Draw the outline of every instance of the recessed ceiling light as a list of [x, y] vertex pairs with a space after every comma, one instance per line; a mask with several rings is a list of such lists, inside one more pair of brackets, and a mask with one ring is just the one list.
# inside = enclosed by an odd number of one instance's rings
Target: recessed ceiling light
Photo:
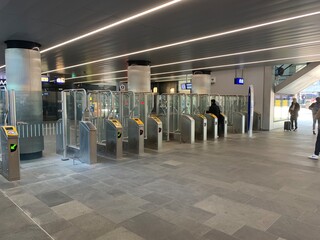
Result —
[[106, 30], [122, 24], [133, 20], [138, 18], [149, 14], [167, 7], [179, 2], [183, 0], [174, 0], [169, 2], [158, 6], [147, 10], [142, 12], [126, 18], [106, 26], [100, 28], [90, 32], [74, 38], [61, 43], [60, 43], [48, 48], [41, 51], [40, 52], [40, 53], [44, 53], [54, 49], [71, 43], [82, 39], [88, 37]]
[[43, 73], [48, 73], [78, 67], [86, 65], [105, 61], [129, 56], [147, 52], [149, 52], [162, 49], [171, 47], [185, 44], [204, 40], [223, 36], [250, 30], [272, 25], [285, 22], [303, 18], [312, 16], [320, 14], [320, 11], [315, 11], [317, 12], [313, 12], [296, 16], [277, 20], [263, 23], [249, 26], [232, 30], [227, 31], [213, 34], [199, 37], [182, 41], [177, 42], [164, 45], [146, 49], [120, 55], [101, 59], [96, 60], [78, 64], [62, 68], [59, 68], [51, 70], [45, 72]]

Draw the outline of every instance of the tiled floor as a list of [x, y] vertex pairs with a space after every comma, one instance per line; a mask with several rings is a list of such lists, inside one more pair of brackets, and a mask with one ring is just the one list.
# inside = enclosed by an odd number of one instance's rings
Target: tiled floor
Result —
[[320, 239], [320, 168], [318, 162], [305, 158], [313, 152], [315, 138], [309, 128], [300, 127], [298, 132], [284, 132], [280, 130], [256, 133], [253, 138], [231, 134], [228, 138], [191, 145], [175, 143], [165, 143], [162, 152], [149, 151], [142, 156], [127, 158], [121, 161], [106, 161], [90, 166], [78, 163], [74, 166], [72, 161], [61, 161], [59, 156], [47, 153], [45, 159], [22, 163], [22, 181], [9, 183], [1, 177], [0, 186], [2, 193], [0, 197], [0, 239], [37, 239], [142, 240], [180, 240], [196, 239], [207, 240], [211, 239], [222, 240], [313, 240]]

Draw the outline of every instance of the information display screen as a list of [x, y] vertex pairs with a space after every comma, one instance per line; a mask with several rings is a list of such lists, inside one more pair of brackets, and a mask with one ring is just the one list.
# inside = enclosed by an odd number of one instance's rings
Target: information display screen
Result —
[[239, 85], [244, 85], [244, 79], [242, 78], [234, 78], [234, 84]]

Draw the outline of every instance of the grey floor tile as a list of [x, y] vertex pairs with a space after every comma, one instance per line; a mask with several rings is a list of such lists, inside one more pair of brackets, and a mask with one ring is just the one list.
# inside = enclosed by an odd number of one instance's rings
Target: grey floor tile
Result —
[[85, 240], [92, 239], [89, 233], [87, 233], [72, 225], [52, 235], [52, 237], [56, 240], [71, 240], [69, 239], [76, 240]]
[[98, 214], [94, 213], [89, 213], [75, 218], [71, 220], [70, 221], [71, 224], [86, 232], [90, 234], [91, 238], [94, 239], [101, 236], [110, 231], [114, 229], [116, 226], [114, 223]]
[[17, 205], [21, 207], [22, 206], [34, 203], [39, 201], [35, 196], [29, 193], [23, 193], [19, 194], [10, 196], [11, 201], [12, 201], [17, 204]]
[[69, 220], [88, 213], [92, 213], [90, 212], [94, 211], [83, 204], [77, 201], [72, 201], [52, 207], [52, 210], [59, 216], [67, 220]]
[[173, 200], [165, 195], [160, 194], [156, 193], [152, 193], [142, 197], [142, 199], [144, 199], [148, 201], [158, 205], [162, 205], [171, 201]]
[[143, 238], [137, 235], [123, 227], [120, 227], [116, 229], [96, 239], [97, 240], [144, 240]]
[[50, 191], [52, 192], [47, 192], [40, 194], [39, 194], [35, 196], [43, 202], [50, 207], [56, 206], [73, 200], [73, 199], [59, 191]]
[[227, 234], [217, 230], [214, 229], [212, 230], [206, 234], [204, 235], [203, 240], [239, 240], [239, 239]]
[[63, 230], [72, 226], [72, 224], [68, 221], [62, 218], [58, 218], [60, 219], [55, 219], [54, 221], [50, 221], [50, 222], [45, 224], [41, 224], [41, 227], [51, 235], [52, 235]]
[[302, 208], [297, 208], [290, 205], [289, 206], [287, 202], [278, 202], [271, 200], [267, 200], [259, 198], [254, 198], [247, 202], [247, 204], [270, 211], [278, 213], [282, 215], [291, 216], [289, 217], [297, 218], [303, 214], [304, 210], [300, 209]]
[[178, 230], [178, 227], [164, 220], [149, 213], [143, 213], [126, 221], [122, 224], [124, 227], [140, 236], [141, 236], [147, 240], [160, 240], [165, 239], [172, 234]]
[[22, 228], [17, 231], [13, 231], [9, 233], [3, 234], [1, 234], [0, 239], [1, 240], [21, 240], [19, 239], [28, 240], [51, 240], [51, 238], [41, 230], [38, 226], [34, 225], [29, 225]]
[[186, 230], [187, 231], [195, 237], [200, 237], [202, 236], [211, 230], [213, 230], [211, 228], [196, 221], [190, 218], [182, 216], [171, 210], [164, 208], [163, 208], [151, 213], [154, 215], [159, 217], [164, 220], [176, 225], [182, 229]]
[[178, 214], [188, 217], [201, 223], [215, 216], [215, 214], [205, 210], [195, 207], [188, 205], [186, 205], [181, 202], [179, 202], [175, 201], [165, 205], [164, 207], [178, 213]]
[[315, 212], [317, 211], [312, 212], [308, 211], [305, 211], [298, 219], [299, 221], [310, 224], [315, 226], [320, 227], [320, 213], [319, 211]]
[[[217, 215], [204, 223], [207, 225], [214, 228], [224, 231], [228, 230], [228, 234], [233, 234], [233, 232], [229, 232], [230, 229], [223, 229], [225, 224], [227, 227], [228, 222], [233, 223], [235, 227], [240, 227], [241, 224], [246, 225], [259, 229], [263, 231], [269, 228], [280, 216], [279, 214], [259, 208], [218, 197], [214, 195], [196, 204], [194, 206], [212, 213]], [[235, 228], [234, 230], [239, 230]]]
[[27, 215], [33, 218], [38, 216], [41, 215], [45, 214], [51, 211], [51, 209], [45, 204], [39, 200], [29, 204], [25, 205], [21, 207], [25, 212]]
[[33, 225], [32, 221], [26, 216], [15, 206], [11, 206], [2, 210], [0, 213], [1, 224], [0, 225], [0, 231], [2, 235], [7, 234], [11, 232], [15, 232], [27, 226]]
[[307, 224], [303, 223], [292, 218], [283, 216], [272, 225], [272, 226], [266, 231], [270, 233], [286, 239], [293, 240], [312, 240], [319, 239], [320, 233], [320, 228]]
[[248, 226], [244, 226], [234, 234], [232, 235], [242, 240], [278, 240], [278, 236], [262, 231], [252, 228]]

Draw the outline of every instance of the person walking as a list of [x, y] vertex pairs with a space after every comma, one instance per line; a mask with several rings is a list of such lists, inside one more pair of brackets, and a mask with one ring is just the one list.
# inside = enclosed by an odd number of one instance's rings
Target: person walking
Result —
[[[320, 147], [320, 128], [318, 123], [318, 131], [317, 138], [316, 140], [314, 153], [310, 156], [308, 158], [313, 160], [317, 160], [319, 159]], [[316, 120], [319, 120], [320, 118], [320, 108], [317, 113], [316, 113], [314, 117], [315, 117]]]
[[291, 128], [295, 131], [297, 130], [298, 126], [297, 121], [298, 115], [299, 109], [300, 111], [300, 106], [298, 102], [297, 104], [297, 100], [298, 99], [294, 98], [292, 99], [292, 103], [290, 107], [289, 108], [290, 118], [291, 124]]
[[316, 102], [312, 103], [309, 107], [310, 110], [312, 110], [313, 122], [313, 134], [316, 135], [315, 126], [316, 126], [316, 122], [318, 122], [318, 127], [319, 125], [319, 119], [316, 119], [315, 116], [318, 111], [320, 108], [320, 97], [317, 97], [316, 100]]

